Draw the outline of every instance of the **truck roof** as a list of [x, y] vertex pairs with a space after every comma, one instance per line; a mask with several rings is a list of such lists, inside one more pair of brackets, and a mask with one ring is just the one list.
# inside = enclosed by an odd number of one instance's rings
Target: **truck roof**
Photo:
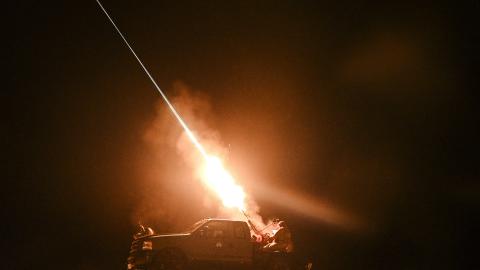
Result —
[[223, 218], [207, 218], [203, 220], [205, 220], [212, 221], [210, 220], [219, 221], [226, 221], [241, 222], [246, 222], [242, 220], [229, 219]]
[[194, 231], [204, 224], [211, 221], [231, 222], [238, 222], [245, 223], [245, 221], [237, 220], [222, 218], [205, 218], [198, 221], [184, 231], [184, 233], [190, 233]]

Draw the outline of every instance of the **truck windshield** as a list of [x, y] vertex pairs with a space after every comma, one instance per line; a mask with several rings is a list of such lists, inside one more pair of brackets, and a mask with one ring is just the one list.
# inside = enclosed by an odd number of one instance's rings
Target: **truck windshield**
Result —
[[205, 223], [208, 220], [201, 220], [195, 223], [191, 226], [185, 230], [184, 229], [184, 233], [190, 233], [194, 231]]

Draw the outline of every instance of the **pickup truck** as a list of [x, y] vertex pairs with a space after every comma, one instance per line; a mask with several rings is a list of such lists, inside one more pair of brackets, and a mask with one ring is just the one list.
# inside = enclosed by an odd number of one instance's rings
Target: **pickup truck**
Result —
[[246, 222], [226, 219], [213, 219], [209, 218], [197, 222], [183, 233], [169, 234], [151, 234], [134, 237], [127, 262], [127, 270], [146, 269], [144, 270], [185, 269], [192, 265], [216, 263], [241, 266], [258, 269], [272, 269], [285, 270], [290, 269], [288, 261], [288, 254], [279, 252], [265, 252], [261, 250], [261, 244], [252, 239], [249, 227]]

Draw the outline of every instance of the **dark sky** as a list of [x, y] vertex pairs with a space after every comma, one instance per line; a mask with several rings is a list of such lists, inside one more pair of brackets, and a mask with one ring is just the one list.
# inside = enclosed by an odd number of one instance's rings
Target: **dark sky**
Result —
[[[474, 249], [468, 248], [479, 212], [478, 135], [478, 16], [480, 6], [476, 0], [453, 5], [408, 3], [368, 3], [361, 1], [270, 1], [200, 1], [196, 3], [165, 1], [103, 1], [167, 95], [175, 96], [175, 85], [180, 81], [196, 93], [208, 97], [211, 113], [208, 122], [231, 147], [232, 170], [245, 179], [253, 176], [267, 186], [273, 185], [315, 197], [364, 221], [368, 229], [347, 231], [283, 208], [264, 198], [251, 181], [245, 180], [266, 215], [284, 217], [291, 225], [300, 256], [311, 258], [319, 269], [472, 269]], [[138, 208], [157, 186], [146, 176], [145, 167], [181, 168], [178, 155], [158, 161], [143, 136], [155, 117], [160, 97], [96, 4], [94, 0], [75, 3], [22, 2], [5, 8], [6, 84], [2, 91], [4, 114], [2, 141], [4, 172], [2, 194], [3, 218], [2, 269], [123, 269]], [[198, 198], [183, 190], [171, 207], [162, 210], [181, 221], [202, 218], [192, 206]]]

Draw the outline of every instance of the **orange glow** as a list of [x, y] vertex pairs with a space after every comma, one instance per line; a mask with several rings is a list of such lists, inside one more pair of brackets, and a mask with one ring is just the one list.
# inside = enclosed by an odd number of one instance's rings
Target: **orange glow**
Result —
[[222, 161], [218, 157], [209, 155], [197, 139], [193, 133], [178, 115], [178, 119], [183, 127], [189, 139], [200, 153], [205, 161], [202, 168], [201, 179], [222, 201], [223, 205], [230, 208], [234, 207], [241, 211], [245, 211], [245, 199], [246, 195], [242, 187], [236, 183], [233, 177], [224, 167]]
[[236, 184], [235, 180], [231, 174], [225, 169], [221, 161], [218, 157], [214, 156], [209, 156], [204, 160], [206, 161], [202, 169], [202, 179], [207, 186], [219, 196], [222, 201], [223, 205], [227, 207], [235, 207], [242, 211], [245, 211], [245, 199], [246, 195], [243, 189], [240, 185]]

